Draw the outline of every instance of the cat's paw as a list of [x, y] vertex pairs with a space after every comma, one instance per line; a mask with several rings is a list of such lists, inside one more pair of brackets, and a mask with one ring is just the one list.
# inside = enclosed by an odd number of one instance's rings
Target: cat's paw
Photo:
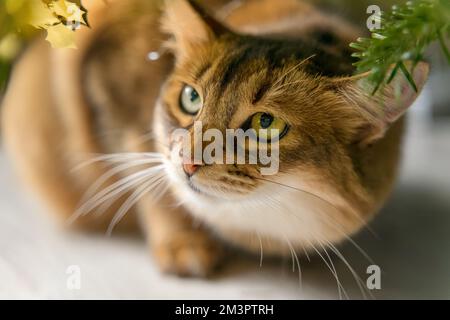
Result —
[[176, 235], [162, 243], [153, 246], [153, 254], [161, 270], [166, 273], [173, 274], [183, 277], [208, 277], [217, 268], [219, 263], [223, 257], [223, 249], [218, 242], [201, 232], [191, 231], [187, 231]]

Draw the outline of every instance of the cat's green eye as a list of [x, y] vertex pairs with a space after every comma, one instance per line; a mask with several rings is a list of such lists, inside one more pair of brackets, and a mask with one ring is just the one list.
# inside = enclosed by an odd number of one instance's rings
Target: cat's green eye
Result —
[[282, 119], [275, 117], [270, 114], [266, 113], [256, 113], [251, 119], [251, 129], [255, 130], [259, 140], [265, 141], [269, 141], [273, 140], [280, 139], [287, 133], [288, 125]]
[[203, 105], [203, 103], [202, 99], [200, 95], [192, 86], [186, 85], [185, 85], [182, 90], [180, 98], [180, 105], [183, 111], [188, 114], [192, 115], [196, 115], [199, 112]]

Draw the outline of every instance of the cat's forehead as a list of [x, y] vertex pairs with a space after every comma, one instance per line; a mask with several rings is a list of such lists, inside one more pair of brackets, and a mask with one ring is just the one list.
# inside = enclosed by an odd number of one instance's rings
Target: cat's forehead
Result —
[[[311, 43], [298, 39], [289, 39], [263, 38], [259, 37], [226, 35], [222, 37], [205, 47], [199, 47], [176, 72], [174, 79], [178, 85], [189, 84], [201, 93], [204, 103], [204, 111], [201, 116], [211, 120], [224, 119], [231, 123], [237, 118], [236, 122], [245, 121], [239, 117], [244, 117], [256, 110], [282, 115], [298, 122], [307, 118], [310, 111], [316, 116], [321, 109], [319, 105], [333, 99], [334, 95], [328, 88], [329, 77], [339, 77], [350, 74], [338, 67], [347, 64], [339, 63], [339, 57], [329, 54], [326, 50]], [[302, 113], [297, 112], [301, 107]]]
[[250, 105], [255, 105], [259, 102], [267, 102], [269, 98], [273, 107], [282, 107], [287, 111], [294, 101], [301, 101], [320, 94], [317, 88], [324, 88], [317, 85], [318, 79], [323, 76], [328, 77], [339, 77], [353, 73], [348, 70], [342, 70], [342, 66], [347, 64], [339, 63], [339, 57], [333, 57], [322, 48], [298, 39], [293, 40], [264, 38], [249, 36], [226, 36], [219, 39], [204, 50], [199, 50], [197, 55], [191, 56], [188, 62], [180, 71], [182, 76], [188, 74], [185, 82], [195, 86], [202, 91], [204, 97], [208, 102], [225, 101], [229, 105], [239, 105], [244, 102]]
[[269, 80], [284, 75], [283, 71], [290, 70], [294, 67], [313, 79], [318, 76], [337, 77], [346, 76], [352, 74], [353, 70], [348, 63], [342, 63], [342, 57], [333, 52], [327, 50], [313, 41], [305, 41], [301, 39], [282, 39], [248, 36], [225, 36], [212, 45], [210, 50], [206, 51], [201, 64], [196, 64], [196, 77], [200, 78], [211, 69], [214, 69], [214, 79], [219, 85], [219, 89], [224, 90], [229, 85], [243, 80], [257, 73]]

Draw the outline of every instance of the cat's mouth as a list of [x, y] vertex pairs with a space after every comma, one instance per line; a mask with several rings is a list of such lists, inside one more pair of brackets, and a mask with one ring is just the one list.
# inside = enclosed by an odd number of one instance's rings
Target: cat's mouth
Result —
[[226, 165], [204, 165], [193, 169], [191, 165], [169, 162], [172, 169], [167, 171], [170, 177], [172, 175], [175, 189], [183, 186], [185, 190], [197, 196], [208, 199], [229, 201], [232, 200], [241, 200], [247, 198], [256, 189], [259, 184], [257, 179], [252, 176], [250, 172]]
[[245, 196], [246, 195], [231, 191], [216, 190], [212, 190], [210, 189], [206, 190], [203, 188], [199, 187], [193, 183], [189, 181], [188, 186], [192, 192], [194, 192], [197, 196], [201, 196], [201, 197], [210, 199], [215, 200], [230, 201], [234, 201], [239, 200], [245, 198]]
[[190, 189], [196, 193], [205, 196], [209, 196], [213, 197], [213, 196], [205, 192], [198, 187], [189, 179], [188, 180], [187, 184]]
[[229, 177], [217, 177], [213, 179], [195, 176], [193, 177], [186, 177], [186, 183], [190, 190], [194, 192], [195, 194], [209, 198], [225, 200], [238, 200], [246, 197], [255, 189], [255, 185], [249, 181], [244, 182], [240, 179]]

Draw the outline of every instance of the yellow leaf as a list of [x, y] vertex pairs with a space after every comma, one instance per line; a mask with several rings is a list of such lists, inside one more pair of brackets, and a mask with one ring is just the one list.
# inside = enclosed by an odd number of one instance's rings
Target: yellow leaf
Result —
[[58, 0], [52, 4], [51, 5], [52, 8], [55, 13], [59, 16], [60, 16], [64, 17], [67, 21], [74, 22], [84, 22], [83, 15], [84, 11], [74, 3], [64, 0]]
[[6, 0], [5, 5], [7, 13], [12, 15], [17, 13], [26, 6], [25, 0]]
[[47, 28], [47, 35], [46, 40], [50, 42], [53, 48], [76, 48], [75, 41], [75, 33], [70, 29], [62, 24], [59, 24], [54, 26]]
[[44, 28], [52, 25], [59, 22], [52, 12], [49, 7], [40, 0], [29, 0], [28, 5], [29, 5], [30, 15], [28, 23], [33, 26], [37, 28]]
[[66, 2], [63, 0], [57, 0], [57, 1], [51, 4], [51, 6], [53, 10], [56, 14], [65, 18], [67, 18], [68, 17], [67, 6]]

